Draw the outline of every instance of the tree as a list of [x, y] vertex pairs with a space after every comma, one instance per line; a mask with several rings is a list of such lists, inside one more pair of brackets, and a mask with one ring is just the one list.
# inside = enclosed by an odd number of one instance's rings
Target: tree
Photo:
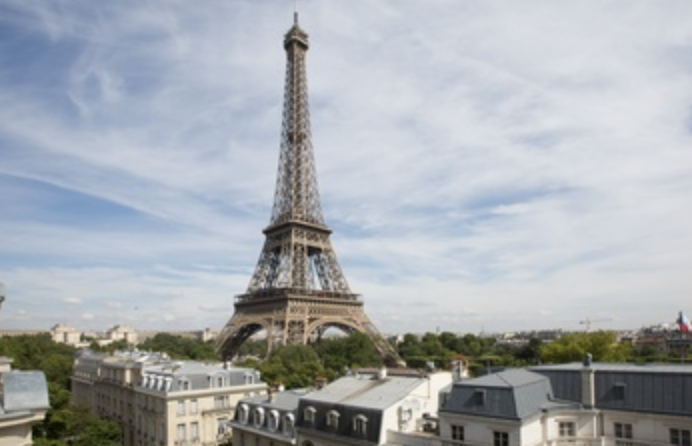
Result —
[[204, 342], [195, 338], [190, 338], [164, 333], [158, 333], [153, 337], [139, 344], [138, 348], [142, 350], [154, 351], [167, 353], [172, 359], [193, 360], [219, 360], [212, 342]]
[[631, 353], [631, 349], [629, 345], [617, 342], [617, 336], [615, 332], [605, 331], [600, 331], [588, 333], [580, 332], [568, 333], [553, 341], [547, 344], [542, 345], [540, 349], [540, 355], [543, 362], [548, 363], [563, 363], [581, 361], [587, 353], [591, 354], [594, 361], [607, 362], [625, 362]]
[[307, 387], [313, 385], [315, 378], [320, 376], [328, 378], [334, 378], [334, 372], [328, 373], [323, 367], [317, 354], [311, 347], [302, 345], [290, 345], [288, 346], [280, 346], [273, 351], [268, 359], [260, 364], [258, 368], [262, 375], [265, 382], [272, 384], [281, 382], [287, 389]]
[[355, 332], [346, 336], [333, 338], [323, 339], [318, 342], [315, 347], [324, 367], [337, 374], [342, 372], [346, 368], [373, 367], [378, 367], [382, 365], [382, 361], [377, 352], [372, 342], [368, 336], [359, 332]]

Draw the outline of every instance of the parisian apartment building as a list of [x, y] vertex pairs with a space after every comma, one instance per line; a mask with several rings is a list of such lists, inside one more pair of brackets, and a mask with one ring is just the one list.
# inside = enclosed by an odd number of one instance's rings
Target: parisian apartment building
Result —
[[87, 406], [96, 415], [119, 423], [123, 429], [123, 446], [211, 446], [220, 444], [230, 439], [231, 433], [230, 426], [236, 407], [241, 399], [266, 394], [267, 386], [261, 381], [259, 372], [253, 369], [232, 367], [229, 363], [211, 363], [195, 361], [174, 361], [163, 354], [133, 351], [117, 353], [110, 355], [83, 350], [77, 355], [71, 379], [73, 399], [75, 403]]

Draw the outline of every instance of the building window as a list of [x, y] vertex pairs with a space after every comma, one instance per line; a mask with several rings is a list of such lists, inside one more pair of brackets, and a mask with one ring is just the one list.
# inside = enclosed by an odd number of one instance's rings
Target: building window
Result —
[[575, 437], [576, 435], [576, 426], [574, 422], [559, 422], [559, 437]]
[[215, 396], [214, 399], [214, 408], [217, 409], [223, 409], [228, 407], [228, 396]]
[[224, 377], [222, 376], [218, 376], [217, 379], [217, 387], [221, 388], [222, 387], [224, 386]]
[[465, 437], [464, 426], [456, 425], [451, 425], [451, 438], [454, 440], [460, 441], [464, 441]]
[[192, 422], [190, 426], [190, 433], [191, 439], [193, 442], [198, 440], [199, 438], [199, 426], [198, 422]]
[[257, 428], [261, 428], [264, 422], [264, 409], [260, 407], [256, 408], [253, 414], [254, 422], [254, 426]]
[[176, 435], [176, 439], [179, 441], [185, 441], [186, 439], [186, 425], [184, 424], [178, 424], [177, 426]]
[[509, 446], [509, 436], [507, 432], [494, 431], [493, 434], [493, 446]]
[[315, 423], [315, 418], [316, 410], [314, 407], [310, 406], [304, 410], [304, 418], [305, 422], [310, 423]]
[[182, 390], [190, 390], [190, 384], [187, 378], [183, 378], [179, 380], [179, 389]]
[[353, 429], [356, 434], [364, 437], [367, 433], [367, 428], [368, 420], [366, 416], [360, 414], [355, 416], [353, 420]]
[[244, 376], [246, 385], [253, 384], [254, 384], [254, 377], [252, 374], [246, 373]]
[[198, 401], [195, 399], [194, 399], [190, 401], [190, 413], [193, 414], [197, 414], [198, 412]]
[[245, 405], [244, 403], [239, 406], [238, 414], [238, 418], [239, 420], [242, 424], [246, 424], [248, 423], [249, 415], [249, 408], [246, 403]]
[[288, 413], [290, 414], [288, 414], [284, 416], [283, 430], [283, 435], [290, 437], [292, 437], [294, 434], [295, 419], [293, 415], [293, 414]]
[[268, 414], [268, 421], [267, 426], [270, 432], [275, 432], [278, 430], [280, 422], [280, 416], [277, 410], [271, 410]]
[[684, 429], [670, 428], [670, 442], [672, 445], [683, 446], [692, 446], [692, 442], [691, 431], [690, 429]]
[[336, 411], [332, 410], [327, 413], [326, 418], [326, 423], [327, 427], [328, 427], [335, 430], [338, 429], [339, 418], [340, 414]]
[[177, 403], [177, 409], [176, 413], [178, 416], [185, 415], [185, 401], [183, 400], [178, 400]]
[[616, 446], [632, 446], [633, 443], [630, 441], [622, 441], [625, 440], [629, 440], [633, 438], [633, 433], [632, 424], [620, 423], [615, 423], [614, 426], [616, 441]]
[[484, 389], [476, 389], [474, 392], [474, 401], [477, 406], [483, 406], [485, 405], [486, 397], [486, 390]]

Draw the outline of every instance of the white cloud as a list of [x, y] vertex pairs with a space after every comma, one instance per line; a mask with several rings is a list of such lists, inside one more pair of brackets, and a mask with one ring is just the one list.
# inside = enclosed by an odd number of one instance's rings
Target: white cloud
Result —
[[[559, 326], [578, 329], [578, 320], [599, 315], [611, 316], [615, 328], [665, 321], [689, 303], [688, 267], [692, 262], [692, 151], [692, 60], [692, 5], [683, 1], [671, 1], [666, 7], [621, 1], [556, 4], [548, 1], [481, 3], [434, 0], [423, 4], [365, 0], [357, 3], [336, 0], [328, 4], [301, 2], [301, 23], [312, 39], [308, 59], [314, 146], [327, 221], [334, 230], [333, 243], [354, 291], [363, 293], [368, 314], [386, 331], [443, 329], [469, 331]], [[59, 321], [101, 329], [124, 321], [138, 327], [165, 328], [173, 320], [183, 328], [221, 327], [232, 313], [232, 295], [244, 292], [263, 242], [261, 230], [268, 222], [278, 155], [284, 61], [280, 42], [292, 19], [292, 4], [276, 1], [196, 4], [72, 2], [60, 9], [40, 2], [13, 0], [0, 21], [8, 37], [0, 63], [0, 100], [13, 106], [0, 108], [0, 179], [3, 213], [0, 276], [9, 289], [3, 325], [48, 327]], [[54, 295], [67, 296], [93, 317], [85, 321], [50, 300]], [[19, 301], [30, 312], [18, 315]]]

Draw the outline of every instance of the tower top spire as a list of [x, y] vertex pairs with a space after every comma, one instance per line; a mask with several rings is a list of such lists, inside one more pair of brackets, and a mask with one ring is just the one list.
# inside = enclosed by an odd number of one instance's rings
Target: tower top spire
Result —
[[270, 226], [280, 225], [292, 221], [298, 221], [310, 224], [324, 226], [324, 219], [319, 196], [311, 135], [305, 60], [306, 53], [309, 47], [308, 36], [298, 25], [296, 10], [294, 24], [285, 36], [284, 43], [287, 59], [279, 167], [276, 186], [275, 197]]

